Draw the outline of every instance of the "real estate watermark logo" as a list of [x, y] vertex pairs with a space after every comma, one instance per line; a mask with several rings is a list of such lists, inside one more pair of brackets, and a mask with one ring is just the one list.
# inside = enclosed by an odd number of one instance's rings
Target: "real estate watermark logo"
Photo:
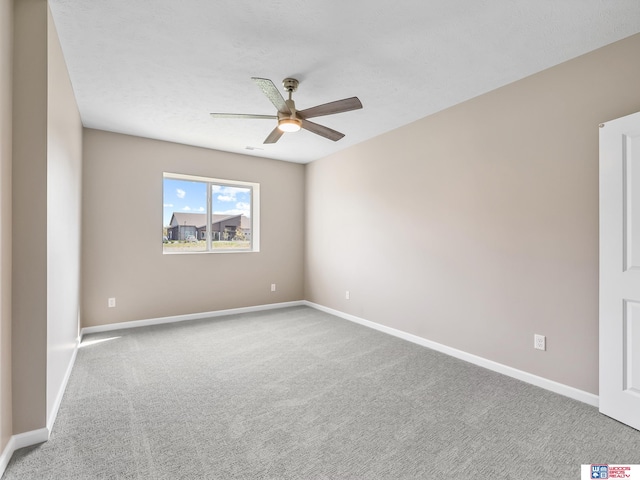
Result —
[[591, 465], [591, 474], [590, 478], [593, 479], [607, 479], [609, 478], [608, 469], [608, 465]]
[[592, 479], [615, 479], [640, 480], [640, 465], [629, 465], [597, 464], [581, 465], [581, 480]]

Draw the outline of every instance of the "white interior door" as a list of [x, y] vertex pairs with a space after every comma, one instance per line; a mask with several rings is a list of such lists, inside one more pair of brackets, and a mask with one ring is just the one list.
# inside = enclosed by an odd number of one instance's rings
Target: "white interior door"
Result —
[[599, 337], [599, 405], [602, 413], [640, 430], [640, 112], [602, 124], [600, 130], [600, 290]]

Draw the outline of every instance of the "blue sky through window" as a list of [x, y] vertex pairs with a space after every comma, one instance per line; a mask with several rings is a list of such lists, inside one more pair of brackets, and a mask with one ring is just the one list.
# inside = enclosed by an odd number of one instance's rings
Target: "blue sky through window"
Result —
[[[206, 203], [207, 199], [206, 188], [206, 183], [202, 182], [164, 178], [163, 189], [163, 225], [168, 227], [173, 212], [202, 213], [207, 213]], [[247, 188], [222, 185], [212, 185], [212, 213], [234, 215], [241, 214], [250, 217], [251, 190]]]

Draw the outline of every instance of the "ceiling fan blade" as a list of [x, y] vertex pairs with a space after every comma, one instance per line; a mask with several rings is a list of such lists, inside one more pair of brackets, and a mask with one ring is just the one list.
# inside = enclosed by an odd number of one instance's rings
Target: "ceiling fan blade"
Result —
[[215, 118], [232, 118], [255, 119], [277, 119], [277, 116], [273, 115], [248, 114], [243, 114], [223, 113], [210, 113], [211, 116]]
[[361, 101], [356, 97], [352, 97], [320, 105], [303, 110], [297, 112], [297, 115], [302, 118], [310, 118], [327, 115], [340, 113], [353, 110], [360, 109], [363, 107]]
[[344, 134], [334, 130], [322, 125], [317, 124], [313, 122], [303, 119], [302, 122], [302, 128], [303, 128], [311, 132], [324, 137], [333, 141], [337, 141], [344, 137]]
[[283, 134], [285, 132], [283, 132], [276, 126], [263, 142], [265, 144], [272, 144], [277, 142]]
[[275, 86], [271, 80], [256, 77], [252, 77], [252, 79], [260, 88], [273, 104], [279, 112], [289, 114], [291, 114], [291, 110], [287, 105], [284, 98], [279, 91]]

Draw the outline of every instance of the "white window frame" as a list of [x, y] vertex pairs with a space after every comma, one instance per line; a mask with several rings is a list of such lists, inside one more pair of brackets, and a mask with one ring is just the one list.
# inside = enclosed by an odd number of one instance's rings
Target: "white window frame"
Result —
[[[202, 251], [166, 251], [163, 246], [163, 254], [169, 255], [182, 254], [207, 254], [211, 253], [215, 254], [232, 253], [251, 253], [260, 251], [260, 184], [255, 182], [214, 178], [186, 174], [163, 172], [163, 198], [164, 196], [164, 179], [170, 179], [181, 180], [206, 183], [207, 205], [206, 214], [207, 218], [206, 229], [206, 250]], [[216, 249], [212, 248], [211, 222], [212, 214], [212, 185], [219, 185], [231, 187], [249, 188], [251, 191], [250, 214], [251, 224], [251, 230], [250, 247], [242, 249]]]

